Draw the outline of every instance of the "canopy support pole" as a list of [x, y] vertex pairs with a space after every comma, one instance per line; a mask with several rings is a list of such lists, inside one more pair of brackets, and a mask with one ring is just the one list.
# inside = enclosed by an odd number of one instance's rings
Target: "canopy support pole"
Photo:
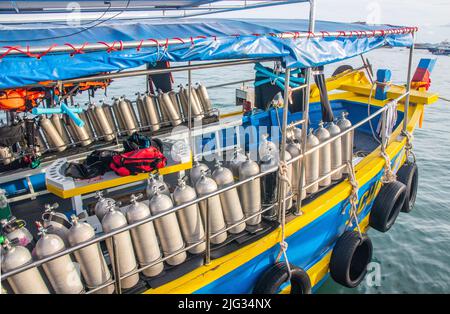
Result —
[[415, 36], [413, 32], [412, 36], [413, 36], [412, 44], [409, 51], [408, 69], [407, 71], [406, 92], [407, 94], [405, 100], [404, 107], [404, 111], [403, 128], [402, 130], [403, 134], [406, 134], [407, 130], [408, 120], [409, 122], [408, 115], [410, 99], [410, 94], [412, 75], [412, 65], [414, 50]]
[[[307, 140], [307, 136], [309, 125], [309, 113], [310, 91], [312, 76], [312, 72], [310, 67], [306, 69], [305, 77], [306, 81], [306, 86], [304, 96], [304, 105], [302, 117], [304, 121], [302, 129], [301, 138], [301, 153], [304, 154], [307, 148], [306, 144]], [[302, 203], [302, 197], [304, 189], [305, 181], [306, 166], [305, 157], [303, 157], [300, 162], [301, 167], [300, 171], [299, 190], [297, 194], [297, 204], [293, 214], [298, 216], [302, 215], [301, 207]], [[310, 0], [309, 25], [309, 32], [314, 32], [315, 28], [315, 0]]]

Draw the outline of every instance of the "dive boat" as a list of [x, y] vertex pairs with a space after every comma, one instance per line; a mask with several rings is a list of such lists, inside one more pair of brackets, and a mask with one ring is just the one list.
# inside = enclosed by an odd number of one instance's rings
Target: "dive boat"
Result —
[[[343, 286], [354, 288], [362, 282], [372, 258], [372, 242], [367, 233], [368, 228], [387, 233], [399, 215], [413, 210], [418, 185], [418, 169], [412, 149], [413, 131], [422, 124], [426, 106], [439, 98], [428, 90], [435, 60], [422, 58], [413, 74], [414, 27], [316, 21], [314, 1], [277, 1], [275, 5], [309, 2], [310, 19], [239, 19], [197, 18], [202, 14], [268, 6], [267, 2], [226, 9], [212, 1], [140, 1], [148, 11], [182, 12], [180, 17], [165, 16], [142, 19], [107, 19], [87, 31], [82, 26], [66, 25], [52, 21], [5, 25], [0, 31], [4, 43], [0, 50], [0, 106], [8, 121], [1, 128], [0, 144], [2, 163], [0, 203], [2, 231], [2, 290], [8, 293], [211, 293], [306, 294], [316, 291], [329, 276]], [[224, 114], [214, 106], [208, 93], [213, 89], [244, 82], [220, 82], [214, 86], [192, 83], [192, 71], [253, 64], [254, 83], [235, 91], [239, 111]], [[386, 46], [410, 48], [406, 85], [393, 84], [391, 70], [379, 68], [375, 74], [364, 53]], [[129, 77], [142, 77], [149, 89], [115, 96], [111, 103], [76, 106], [77, 94], [102, 90]], [[323, 67], [356, 56], [363, 56], [361, 67], [340, 66], [326, 79]], [[187, 81], [175, 88], [170, 73], [188, 72]], [[28, 14], [39, 10], [32, 0], [21, 8]], [[63, 10], [65, 1], [52, 1], [53, 10]], [[116, 10], [133, 10], [133, 4]], [[136, 153], [153, 153], [138, 159]], [[81, 274], [76, 271], [74, 261], [80, 264]], [[103, 154], [113, 155], [106, 164]], [[136, 101], [129, 100], [136, 92]]]

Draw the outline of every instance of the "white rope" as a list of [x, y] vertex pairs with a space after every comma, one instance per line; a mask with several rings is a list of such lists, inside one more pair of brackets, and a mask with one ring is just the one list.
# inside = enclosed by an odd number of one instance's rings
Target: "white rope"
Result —
[[359, 188], [354, 168], [352, 162], [348, 161], [346, 162], [349, 174], [349, 181], [352, 186], [352, 190], [350, 195], [349, 198], [349, 202], [351, 206], [350, 211], [350, 218], [348, 222], [349, 226], [353, 226], [352, 223], [352, 217], [355, 222], [359, 235], [360, 239], [362, 239], [362, 232], [359, 223], [357, 210], [357, 206], [359, 202], [358, 195]]
[[385, 184], [392, 182], [396, 180], [396, 175], [393, 171], [391, 167], [391, 162], [390, 158], [388, 154], [382, 150], [381, 152], [381, 156], [384, 158], [385, 162], [384, 169], [384, 173], [381, 179], [381, 181], [384, 185]]
[[[279, 262], [282, 254], [284, 257], [288, 272], [288, 282], [291, 278], [291, 270], [290, 265], [287, 254], [288, 244], [285, 240], [285, 236], [286, 214], [286, 204], [285, 195], [281, 195], [282, 202], [278, 205], [281, 207], [280, 218], [281, 236], [280, 243], [280, 249], [275, 262]], [[287, 189], [289, 189], [291, 185], [290, 184], [286, 163], [280, 160], [279, 165], [279, 171], [278, 175], [280, 180], [280, 184], [286, 184]], [[282, 192], [285, 192], [284, 188]]]

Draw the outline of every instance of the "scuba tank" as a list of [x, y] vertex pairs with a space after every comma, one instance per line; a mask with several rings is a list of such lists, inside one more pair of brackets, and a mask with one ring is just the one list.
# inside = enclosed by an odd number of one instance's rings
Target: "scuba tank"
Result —
[[[204, 115], [202, 107], [196, 101], [195, 97], [192, 92], [192, 88], [190, 98], [192, 117], [195, 121], [199, 121], [203, 119]], [[188, 117], [189, 111], [189, 88], [184, 88], [181, 84], [180, 87], [180, 91], [179, 91], [181, 102], [182, 100], [182, 106], [186, 113], [187, 118]]]
[[[341, 141], [342, 145], [342, 163], [351, 162], [352, 162], [353, 156], [353, 145], [354, 131], [351, 131], [343, 136]], [[340, 119], [337, 122], [337, 126], [340, 128], [341, 132], [342, 132], [352, 127], [352, 123], [346, 117], [348, 116], [348, 112], [342, 112]], [[343, 173], [348, 174], [348, 169], [344, 167], [343, 172]]]
[[[188, 246], [189, 246], [204, 239], [205, 233], [203, 224], [198, 205], [197, 203], [177, 211], [177, 216], [184, 239]], [[179, 178], [178, 183], [173, 193], [173, 198], [175, 205], [180, 205], [198, 198], [194, 188], [186, 184], [185, 180]], [[206, 243], [202, 243], [190, 249], [189, 252], [193, 254], [198, 254], [206, 250]]]
[[[244, 216], [239, 197], [236, 187], [220, 194], [219, 195], [223, 211], [224, 218], [227, 225], [228, 226], [235, 224], [244, 219]], [[217, 184], [219, 189], [226, 187], [234, 183], [234, 178], [232, 172], [228, 168], [222, 167], [220, 162], [216, 160], [216, 167], [212, 173], [212, 177]], [[246, 226], [245, 221], [229, 230], [230, 233], [239, 233], [243, 231]]]
[[[334, 141], [330, 143], [331, 149], [331, 170], [334, 170], [342, 165], [342, 142], [340, 137], [334, 140]], [[327, 125], [327, 129], [330, 134], [330, 137], [334, 137], [340, 134], [341, 132], [340, 128], [333, 122], [331, 122]], [[340, 180], [342, 177], [342, 171], [333, 174], [331, 177], [332, 180]]]
[[[161, 258], [161, 253], [159, 247], [158, 241], [152, 220], [149, 222], [134, 228], [130, 230], [139, 265], [143, 267], [152, 263]], [[137, 201], [143, 197], [142, 193], [137, 195], [132, 194], [130, 200], [130, 204], [127, 209], [126, 214], [129, 225], [147, 218], [151, 215], [149, 207], [142, 202]], [[143, 274], [148, 277], [152, 277], [156, 276], [162, 272], [164, 268], [164, 266], [162, 262], [143, 270]]]
[[112, 97], [113, 103], [112, 107], [117, 124], [119, 133], [122, 135], [126, 134], [127, 128], [124, 121], [122, 116], [120, 107], [119, 105], [120, 101], [118, 98], [114, 97]]
[[[330, 143], [319, 149], [319, 177], [322, 177], [328, 174], [331, 170], [331, 147]], [[329, 139], [330, 139], [330, 134], [323, 126], [324, 123], [321, 121], [319, 124], [319, 128], [315, 130], [315, 135], [319, 141], [321, 143]], [[319, 182], [319, 186], [323, 187], [327, 186], [331, 184], [331, 178], [332, 177], [328, 176]]]
[[[285, 198], [289, 198], [285, 200], [286, 204], [286, 207], [285, 205], [286, 210], [288, 210], [292, 208], [293, 204], [292, 189], [292, 185], [291, 186], [291, 188], [286, 182], [284, 187], [285, 193]], [[287, 176], [289, 183], [292, 184], [292, 183], [293, 173], [293, 167], [292, 163], [291, 163], [287, 165]], [[289, 161], [293, 158], [287, 149], [285, 152], [285, 159], [287, 163]]]
[[[241, 202], [245, 217], [248, 217], [260, 211], [261, 211], [261, 197], [260, 178], [257, 178], [240, 186], [240, 192]], [[239, 169], [239, 179], [242, 180], [246, 179], [259, 173], [260, 171], [258, 164], [254, 161], [251, 160], [249, 155], [247, 155], [247, 160], [240, 164]], [[261, 221], [261, 215], [258, 215], [247, 221], [247, 225], [258, 225]], [[271, 153], [271, 151], [267, 151], [266, 153]]]
[[124, 128], [123, 131], [124, 132], [129, 136], [138, 131], [138, 126], [136, 123], [135, 119], [135, 114], [130, 102], [123, 96], [119, 99], [117, 107], [119, 109], [117, 110], [121, 118], [122, 123]]
[[59, 203], [54, 203], [53, 205], [45, 204], [45, 210], [42, 215], [43, 225], [46, 230], [47, 228], [47, 233], [51, 234], [55, 234], [59, 236], [63, 240], [66, 247], [68, 247], [69, 243], [67, 239], [67, 235], [70, 228], [71, 228], [71, 224], [67, 217], [62, 213], [54, 211], [59, 207]]
[[60, 152], [64, 151], [67, 147], [63, 139], [53, 124], [50, 119], [48, 119], [45, 115], [41, 115], [40, 118], [39, 123], [45, 134], [48, 142], [49, 142], [49, 145], [50, 149]]
[[101, 222], [103, 218], [109, 211], [109, 202], [113, 202], [115, 201], [111, 198], [104, 198], [103, 196], [103, 192], [101, 191], [97, 191], [95, 196], [98, 200], [94, 208], [94, 213], [98, 218], [100, 222]]
[[1, 219], [0, 223], [2, 227], [2, 232], [8, 240], [16, 245], [27, 247], [30, 251], [33, 249], [35, 243], [32, 235], [26, 227], [26, 224], [24, 220], [20, 220], [13, 216], [8, 219]]
[[[84, 291], [83, 285], [74, 263], [72, 261], [70, 255], [64, 255], [62, 256], [47, 262], [42, 265], [43, 269], [53, 288], [57, 294], [78, 294]], [[36, 222], [39, 232], [40, 238], [37, 242], [35, 249], [35, 253], [38, 259], [42, 259], [65, 250], [65, 246], [63, 241], [57, 234], [48, 234], [46, 229], [38, 222]]]
[[[172, 213], [159, 218], [154, 221], [157, 234], [160, 241], [164, 256], [167, 256], [173, 254], [178, 251], [183, 249], [185, 246], [178, 221], [175, 213]], [[150, 200], [149, 205], [151, 212], [153, 216], [163, 213], [173, 208], [173, 204], [170, 197], [162, 193], [154, 186], [154, 197]], [[183, 263], [186, 259], [187, 255], [185, 251], [184, 251], [166, 260], [167, 263], [174, 266]]]
[[193, 166], [189, 171], [189, 175], [191, 184], [195, 186], [196, 182], [200, 179], [202, 171], [209, 171], [209, 170], [208, 166], [204, 164], [199, 162], [198, 160], [194, 159]]
[[166, 114], [171, 122], [172, 126], [176, 126], [182, 123], [182, 121], [179, 114], [177, 109], [175, 108], [175, 104], [173, 104], [171, 99], [169, 95], [169, 93], [163, 93], [160, 89], [158, 92], [158, 100], [162, 109]]
[[72, 143], [71, 142], [68, 131], [67, 131], [65, 122], [63, 118], [63, 114], [52, 114], [50, 119], [58, 133], [61, 137], [63, 139], [64, 143], [68, 145]]
[[170, 197], [170, 193], [168, 185], [163, 181], [161, 177], [154, 174], [150, 174], [147, 182], [146, 193], [148, 199], [150, 200], [154, 195], [154, 188], [156, 187], [159, 192], [166, 195]]
[[89, 117], [94, 129], [97, 136], [97, 139], [107, 141], [111, 141], [115, 138], [110, 124], [104, 111], [102, 106], [96, 106], [95, 104], [91, 103], [88, 108], [86, 112]]
[[302, 129], [296, 127], [295, 126], [292, 130], [294, 138], [293, 140], [295, 140], [299, 143], [301, 143], [302, 139]]
[[149, 125], [151, 130], [154, 132], [158, 131], [160, 128], [160, 120], [158, 112], [157, 104], [155, 96], [146, 93], [143, 99], [144, 112], [146, 117], [147, 125]]
[[[15, 294], [48, 294], [50, 293], [38, 269], [34, 267], [10, 277], [7, 280], [12, 289]], [[4, 239], [2, 245], [4, 251], [2, 251], [2, 260], [1, 267], [3, 274], [33, 262], [30, 252], [27, 248], [20, 246], [12, 246], [8, 239]]]
[[140, 130], [145, 131], [149, 130], [149, 122], [145, 113], [145, 109], [143, 101], [143, 99], [140, 92], [135, 93], [136, 97], [137, 96], [136, 100], [136, 104], [139, 118]]
[[263, 134], [262, 136], [262, 140], [259, 146], [258, 153], [259, 153], [259, 157], [261, 160], [262, 156], [266, 156], [269, 153], [275, 154], [273, 155], [276, 156], [278, 155], [278, 149], [276, 145], [276, 144], [271, 141], [268, 140], [269, 135], [267, 134]]
[[[319, 177], [319, 150], [315, 150], [314, 152], [305, 156], [305, 178], [306, 186], [317, 180]], [[311, 149], [320, 144], [318, 139], [313, 133], [311, 128], [310, 132], [307, 137], [306, 149], [307, 151]], [[318, 183], [316, 183], [307, 189], [306, 188], [306, 193], [313, 193], [317, 192], [319, 187]]]
[[[278, 175], [278, 171], [274, 171], [262, 177], [260, 181], [261, 187], [262, 199], [262, 203], [265, 207], [273, 204], [277, 202], [278, 190], [278, 183], [279, 179]], [[261, 159], [260, 172], [266, 172], [275, 168], [278, 168], [278, 160], [273, 153], [268, 151], [265, 156], [262, 156]], [[273, 208], [265, 212], [264, 216], [271, 220], [275, 219], [277, 214], [277, 208], [273, 206]]]
[[[116, 247], [116, 251], [119, 261], [119, 273], [121, 277], [137, 269], [138, 265], [137, 264], [132, 242], [129, 230], [127, 230], [105, 240], [113, 268], [115, 270], [113, 242], [114, 240]], [[127, 219], [123, 213], [115, 209], [115, 202], [108, 202], [108, 206], [109, 212], [102, 218], [102, 227], [104, 232], [107, 233], [123, 227], [127, 225]], [[122, 288], [127, 289], [136, 285], [139, 280], [139, 274], [137, 273], [120, 280]]]
[[177, 93], [173, 91], [171, 91], [167, 92], [168, 95], [171, 100], [171, 101], [174, 106], [174, 107], [178, 113], [179, 117], [182, 118], [182, 110], [180, 110], [179, 102], [177, 97]]
[[[208, 198], [208, 199], [200, 201], [200, 207], [202, 215], [206, 229], [207, 217], [207, 212], [209, 209], [209, 213], [210, 231], [211, 235], [226, 229], [226, 226], [224, 216], [222, 209], [220, 198], [218, 195], [216, 195]], [[198, 196], [202, 196], [216, 191], [218, 187], [215, 181], [211, 178], [206, 176], [206, 171], [201, 170], [201, 177], [196, 181], [195, 188]], [[226, 240], [227, 236], [227, 232], [223, 232], [211, 239], [211, 243], [216, 244], [222, 243]]]
[[85, 112], [83, 112], [78, 114], [80, 119], [85, 123], [83, 127], [81, 127], [77, 126], [73, 120], [67, 117], [65, 118], [67, 118], [66, 122], [68, 126], [68, 128], [72, 136], [72, 137], [77, 144], [84, 147], [90, 145], [93, 141], [93, 136], [92, 131], [90, 126]]
[[108, 122], [109, 122], [111, 129], [113, 133], [112, 135], [115, 137], [115, 133], [116, 135], [118, 132], [118, 127], [115, 121], [114, 116], [114, 112], [113, 107], [103, 102], [105, 101], [101, 100], [100, 99], [99, 104], [103, 109], [103, 111]]
[[[300, 159], [290, 165], [292, 165], [292, 176], [291, 181], [292, 193], [296, 195], [300, 193], [299, 185], [301, 172], [301, 159]], [[293, 139], [289, 139], [287, 144], [286, 149], [290, 154], [292, 158], [294, 158], [298, 157], [301, 153], [300, 143], [295, 143]], [[304, 192], [300, 199], [302, 199], [305, 197]], [[305, 180], [302, 181], [305, 182]]]
[[208, 94], [207, 90], [205, 86], [199, 83], [195, 84], [197, 85], [196, 89], [198, 97], [201, 102], [203, 106], [204, 111], [207, 113], [211, 111], [212, 110], [212, 106], [211, 101]]
[[236, 145], [234, 148], [234, 152], [233, 157], [230, 162], [230, 169], [232, 172], [235, 179], [238, 179], [239, 177], [239, 165], [246, 160], [246, 159], [245, 155], [241, 153], [241, 148], [238, 148]]
[[[88, 288], [93, 289], [105, 283], [111, 279], [111, 275], [100, 247], [100, 243], [95, 243], [73, 252], [77, 263], [80, 265], [81, 273]], [[84, 222], [79, 222], [78, 217], [74, 215], [71, 216], [72, 225], [67, 235], [68, 241], [71, 247], [81, 244], [94, 238], [95, 236], [95, 231], [92, 226]], [[112, 294], [114, 291], [114, 284], [112, 284], [95, 292], [97, 294]]]

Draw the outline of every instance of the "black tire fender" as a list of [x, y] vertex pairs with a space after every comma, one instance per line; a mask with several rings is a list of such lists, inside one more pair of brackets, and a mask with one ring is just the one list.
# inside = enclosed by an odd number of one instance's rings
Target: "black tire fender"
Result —
[[397, 175], [397, 180], [403, 183], [406, 187], [406, 191], [405, 200], [401, 211], [407, 213], [411, 212], [414, 206], [416, 199], [418, 187], [418, 183], [419, 173], [416, 163], [408, 161], [406, 161], [404, 165], [398, 170]]
[[370, 238], [364, 233], [360, 239], [359, 233], [355, 231], [345, 231], [338, 239], [332, 253], [330, 261], [330, 274], [334, 281], [346, 287], [353, 288], [359, 285], [364, 278], [367, 272], [367, 266], [372, 260], [373, 247]]
[[398, 181], [394, 181], [389, 183], [383, 184], [377, 196], [371, 209], [369, 220], [369, 226], [381, 232], [386, 232], [392, 227], [402, 208], [405, 200], [406, 192], [406, 185]]
[[[276, 294], [283, 283], [285, 283], [288, 279], [288, 270], [287, 266], [285, 262], [278, 262], [273, 265], [266, 270], [259, 279], [256, 284], [253, 290], [253, 294]], [[307, 273], [302, 269], [292, 264], [289, 264], [291, 269], [291, 290], [290, 294], [311, 294], [311, 282], [309, 277]]]

